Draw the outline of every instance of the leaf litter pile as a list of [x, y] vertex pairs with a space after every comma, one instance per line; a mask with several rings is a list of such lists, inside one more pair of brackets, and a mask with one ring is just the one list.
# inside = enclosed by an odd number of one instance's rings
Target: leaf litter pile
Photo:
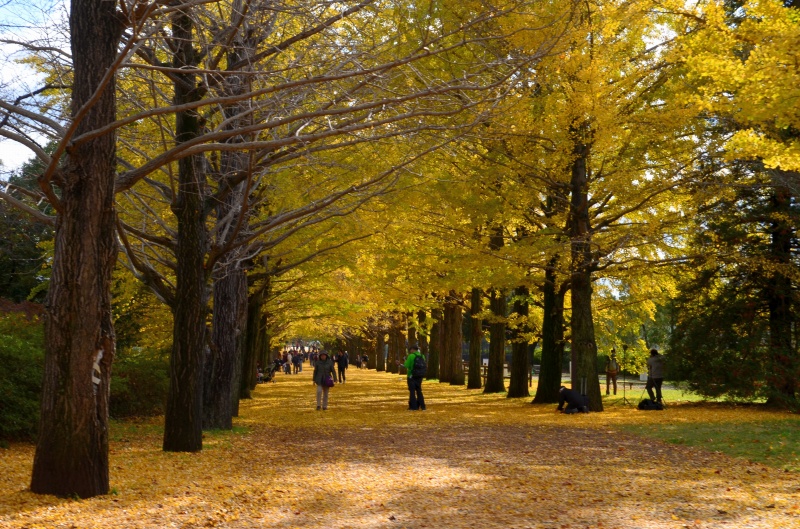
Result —
[[660, 425], [685, 422], [744, 421], [771, 415], [765, 411], [675, 405], [662, 412], [640, 411], [632, 407], [614, 407], [603, 413], [568, 415], [556, 413], [554, 405], [530, 405], [530, 399], [512, 399], [434, 382], [423, 383], [427, 412], [408, 412], [405, 376], [349, 368], [347, 383], [333, 387], [328, 411], [315, 411], [315, 392], [308, 367], [299, 375], [277, 375], [277, 383], [258, 385], [252, 400], [242, 402], [233, 432], [206, 432], [201, 454], [161, 452], [162, 420], [114, 423], [111, 432], [111, 495], [84, 500], [62, 499], [28, 492], [34, 448], [26, 444], [0, 450], [0, 527], [5, 528], [338, 528], [558, 528], [800, 528], [800, 480], [797, 474], [698, 449], [654, 441], [621, 432], [619, 427], [631, 424]]

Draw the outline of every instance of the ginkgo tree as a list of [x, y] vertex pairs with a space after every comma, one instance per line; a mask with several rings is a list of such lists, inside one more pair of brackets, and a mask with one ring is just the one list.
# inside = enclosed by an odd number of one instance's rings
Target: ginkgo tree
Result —
[[[508, 259], [528, 264], [528, 269], [543, 271], [545, 353], [556, 353], [559, 332], [554, 332], [551, 318], [560, 314], [559, 302], [569, 290], [570, 336], [573, 387], [586, 391], [593, 410], [602, 410], [596, 366], [595, 302], [600, 298], [612, 302], [626, 292], [625, 304], [640, 301], [643, 315], [654, 312], [650, 298], [669, 294], [673, 278], [651, 266], [681, 255], [681, 231], [687, 228], [686, 218], [693, 204], [679, 193], [689, 178], [702, 147], [695, 139], [703, 130], [695, 109], [681, 101], [683, 72], [677, 46], [679, 35], [692, 29], [693, 19], [681, 8], [670, 11], [652, 2], [582, 4], [572, 19], [574, 25], [558, 54], [541, 62], [529, 74], [529, 89], [520, 95], [511, 122], [497, 119], [497, 132], [483, 142], [484, 158], [501, 175], [496, 190], [506, 198], [506, 241], [522, 229], [529, 235], [517, 243], [501, 245]], [[552, 370], [558, 369], [558, 377], [545, 377], [557, 386], [560, 376], [560, 357], [545, 363]], [[659, 280], [643, 281], [644, 273]]]
[[[327, 195], [312, 187], [306, 203], [283, 209], [281, 195], [264, 202], [272, 175], [302, 160], [310, 164], [315, 155], [377, 139], [445, 131], [477, 119], [456, 116], [488, 99], [502, 97], [502, 85], [520, 65], [535, 60], [537, 54], [495, 54], [483, 44], [497, 38], [483, 30], [483, 23], [523, 10], [525, 2], [475, 10], [440, 4], [385, 4], [371, 0], [351, 5], [229, 3], [173, 5], [75, 0], [71, 6], [72, 57], [54, 52], [41, 67], [51, 73], [52, 106], [32, 111], [19, 101], [4, 101], [3, 135], [30, 147], [47, 165], [40, 179], [42, 193], [58, 210], [55, 260], [49, 307], [48, 365], [40, 442], [34, 466], [33, 491], [88, 496], [107, 491], [107, 396], [114, 342], [110, 320], [109, 279], [116, 252], [116, 227], [131, 265], [174, 310], [172, 382], [167, 410], [164, 447], [169, 450], [198, 450], [201, 446], [202, 373], [209, 277], [229, 252], [275, 229], [296, 227], [339, 200], [386, 185], [400, 167], [330, 183]], [[216, 230], [235, 230], [237, 237], [208, 239], [208, 212], [244, 184], [244, 190]], [[148, 230], [115, 219], [114, 193], [139, 193], [134, 219]], [[43, 131], [59, 140], [52, 157], [39, 147], [35, 134]], [[73, 106], [67, 125], [47, 113], [60, 103]], [[132, 88], [117, 113], [115, 77]], [[251, 229], [242, 212], [259, 209], [259, 202], [270, 206], [258, 212], [260, 226]], [[60, 388], [67, 385], [84, 398], [77, 408]], [[64, 342], [73, 329], [85, 328], [73, 346]], [[156, 254], [159, 246], [174, 249], [174, 258]], [[78, 302], [98, 309], [90, 314]], [[237, 238], [244, 226], [249, 236]], [[154, 199], [170, 206], [155, 207]], [[75, 370], [58, 369], [74, 363]], [[145, 91], [147, 98], [131, 97]]]

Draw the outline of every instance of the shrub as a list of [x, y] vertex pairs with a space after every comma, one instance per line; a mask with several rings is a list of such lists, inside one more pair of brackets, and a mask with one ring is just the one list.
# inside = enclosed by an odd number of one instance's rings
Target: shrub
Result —
[[0, 387], [0, 439], [34, 439], [38, 425], [44, 360], [44, 349], [43, 326], [39, 318], [29, 318], [21, 313], [0, 314]]
[[168, 368], [168, 360], [166, 355], [148, 353], [133, 348], [132, 350], [120, 352], [114, 362], [112, 370], [110, 404], [110, 415], [115, 418], [152, 416], [164, 413], [169, 381]]

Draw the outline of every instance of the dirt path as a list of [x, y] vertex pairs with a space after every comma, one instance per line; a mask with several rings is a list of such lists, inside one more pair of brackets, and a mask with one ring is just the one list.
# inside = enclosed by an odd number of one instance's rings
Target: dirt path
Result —
[[378, 528], [685, 528], [800, 528], [800, 482], [797, 475], [686, 447], [650, 442], [620, 433], [616, 426], [626, 422], [701, 421], [695, 409], [671, 409], [660, 416], [629, 409], [579, 416], [555, 414], [552, 406], [530, 406], [527, 399], [509, 399], [434, 383], [424, 384], [428, 412], [406, 412], [405, 384], [399, 376], [351, 369], [349, 383], [334, 387], [328, 412], [315, 412], [308, 367], [302, 375], [279, 375], [276, 384], [258, 386], [254, 400], [243, 404], [235, 433], [209, 433], [201, 454], [166, 454], [160, 451], [159, 424], [118, 425], [112, 436], [112, 484], [117, 494], [78, 502], [38, 496], [26, 492], [32, 449], [20, 446], [0, 453], [8, 472], [0, 480], [0, 528], [83, 527]]

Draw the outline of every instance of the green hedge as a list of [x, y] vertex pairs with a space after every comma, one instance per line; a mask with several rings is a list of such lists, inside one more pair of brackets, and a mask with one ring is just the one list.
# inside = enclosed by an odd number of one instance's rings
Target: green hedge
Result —
[[25, 315], [12, 313], [0, 315], [0, 382], [0, 439], [11, 440], [32, 439], [35, 435], [38, 425], [44, 361], [43, 334], [43, 324], [37, 319], [28, 319]]
[[169, 380], [168, 370], [169, 364], [167, 355], [156, 353], [143, 352], [135, 350], [119, 352], [114, 362], [112, 370], [110, 404], [110, 415], [115, 418], [152, 416], [164, 414]]
[[[0, 440], [34, 440], [38, 428], [44, 360], [44, 331], [42, 322], [37, 318], [30, 319], [22, 313], [0, 314], [0, 389]], [[112, 370], [110, 405], [110, 415], [115, 418], [159, 415], [164, 413], [168, 384], [168, 355], [158, 352], [150, 353], [134, 348], [129, 351], [118, 352]]]

